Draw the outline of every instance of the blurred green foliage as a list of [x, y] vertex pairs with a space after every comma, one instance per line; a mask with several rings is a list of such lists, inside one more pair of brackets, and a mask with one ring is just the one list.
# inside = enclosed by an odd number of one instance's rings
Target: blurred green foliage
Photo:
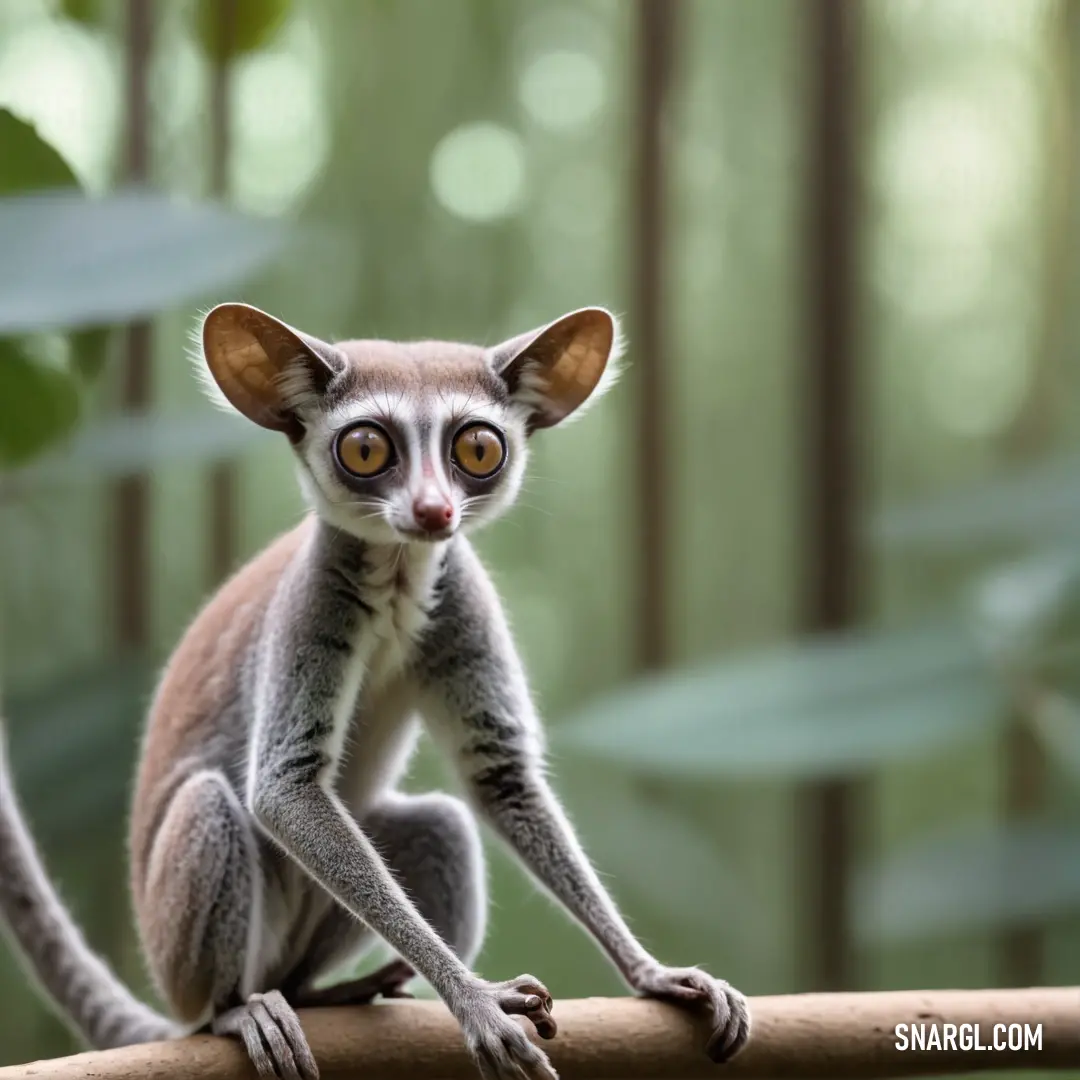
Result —
[[[198, 0], [195, 11], [195, 36], [206, 55], [216, 63], [225, 63], [264, 47], [280, 28], [290, 9], [290, 0], [232, 0], [227, 4], [214, 0]], [[229, 40], [223, 40], [224, 17], [223, 13], [227, 8], [231, 11], [233, 22], [230, 28]]]
[[[241, 278], [278, 251], [282, 230], [209, 208], [178, 205], [166, 197], [139, 192], [91, 199], [80, 191], [74, 173], [55, 149], [9, 110], [0, 110], [0, 158], [6, 163], [0, 179], [0, 235], [4, 236], [5, 258], [0, 273], [0, 387], [0, 466], [21, 465], [72, 431], [78, 419], [84, 381], [101, 373], [107, 342], [103, 327], [120, 320], [150, 314]], [[68, 333], [63, 342], [42, 342], [38, 336], [57, 331]]]
[[[16, 464], [32, 457], [56, 438], [71, 431], [79, 416], [79, 381], [67, 365], [45, 362], [26, 348], [26, 342], [0, 338], [0, 465]], [[73, 172], [58, 152], [37, 134], [31, 125], [15, 117], [9, 110], [0, 109], [0, 142], [6, 165], [0, 175], [0, 197], [37, 189], [77, 188], [78, 184]]]
[[35, 189], [78, 188], [78, 182], [70, 167], [57, 150], [38, 135], [32, 124], [19, 119], [9, 109], [0, 109], [0, 145], [4, 150], [5, 166], [0, 178], [0, 196]]
[[[866, 987], [993, 984], [1001, 930], [1036, 925], [1045, 937], [1045, 982], [1073, 982], [1080, 963], [1080, 644], [1078, 311], [1080, 214], [1073, 189], [1077, 33], [1072, 6], [1036, 0], [864, 4], [860, 323], [867, 468], [867, 627], [819, 642], [792, 638], [798, 563], [798, 452], [806, 7], [793, 0], [684, 0], [680, 59], [668, 129], [670, 265], [665, 269], [674, 421], [668, 469], [674, 518], [670, 608], [677, 668], [653, 679], [631, 677], [635, 584], [633, 310], [628, 383], [582, 424], [537, 439], [532, 477], [517, 509], [478, 541], [502, 591], [552, 732], [553, 772], [584, 841], [646, 941], [672, 962], [702, 962], [752, 993], [799, 989], [799, 876], [791, 782], [836, 775], [869, 781], [859, 869], [849, 886]], [[122, 820], [141, 716], [154, 670], [205, 595], [206, 464], [240, 460], [242, 550], [248, 555], [301, 513], [286, 448], [205, 407], [183, 360], [193, 300], [245, 298], [321, 335], [497, 339], [589, 302], [626, 310], [632, 254], [633, 5], [614, 0], [242, 2], [234, 55], [232, 187], [238, 206], [261, 220], [191, 202], [206, 188], [207, 59], [214, 56], [213, 4], [170, 7], [159, 30], [155, 143], [157, 185], [188, 202], [140, 193], [21, 195], [74, 177], [32, 127], [0, 112], [0, 234], [23, 253], [0, 266], [0, 499], [4, 500], [2, 623], [15, 763], [29, 813], [80, 918], [131, 979], [145, 988], [122, 897]], [[583, 937], [495, 850], [487, 973], [534, 970], [560, 995], [619, 992], [619, 983]], [[153, 483], [153, 654], [119, 666], [107, 642], [106, 483], [145, 470]], [[49, 15], [0, 21], [0, 102], [12, 90], [18, 42], [70, 41], [40, 62], [77, 73], [83, 92], [108, 103], [110, 84], [84, 56], [120, 63], [107, 3], [62, 6], [93, 26], [66, 38]], [[145, 418], [114, 415], [104, 326], [155, 315], [155, 410]], [[1003, 732], [1026, 724], [1049, 759], [1041, 809], [1024, 820], [1000, 820]], [[0, 967], [6, 1000], [0, 1059], [21, 1060], [71, 1047], [9, 967]], [[84, 177], [114, 160], [119, 111], [100, 106], [94, 139], [69, 136]], [[425, 746], [410, 785], [447, 784], [445, 771]], [[330, 227], [274, 260], [296, 220]]]
[[937, 625], [917, 624], [904, 630], [867, 631], [754, 653], [749, 658], [629, 684], [617, 694], [588, 706], [559, 729], [562, 742], [581, 751], [625, 762], [641, 773], [700, 780], [763, 777], [799, 780], [832, 778], [944, 751], [961, 740], [984, 737], [1003, 709], [1004, 698], [970, 628], [959, 619]]
[[72, 20], [92, 26], [98, 24], [102, 17], [105, 0], [61, 0], [59, 7], [63, 15]]

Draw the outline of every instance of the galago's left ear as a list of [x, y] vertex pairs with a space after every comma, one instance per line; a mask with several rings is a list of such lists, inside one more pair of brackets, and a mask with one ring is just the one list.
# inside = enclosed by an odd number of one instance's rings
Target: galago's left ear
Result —
[[242, 303], [222, 303], [210, 310], [203, 319], [199, 334], [202, 382], [213, 400], [226, 404], [261, 427], [286, 433], [295, 442], [303, 433], [303, 414], [307, 408], [318, 407], [320, 397], [345, 362], [338, 349], [288, 325], [261, 310]]
[[584, 308], [565, 315], [544, 327], [518, 336], [488, 351], [494, 369], [506, 382], [515, 401], [528, 411], [528, 431], [554, 426], [576, 413], [580, 415], [587, 400], [595, 401], [611, 386], [618, 374], [617, 365], [622, 349], [620, 327], [614, 315], [603, 308]]

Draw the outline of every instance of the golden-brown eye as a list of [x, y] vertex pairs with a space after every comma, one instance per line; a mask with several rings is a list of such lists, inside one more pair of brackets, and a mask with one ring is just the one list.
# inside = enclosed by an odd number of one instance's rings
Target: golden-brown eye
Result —
[[355, 476], [366, 478], [375, 476], [388, 466], [392, 457], [392, 447], [389, 439], [383, 431], [376, 427], [368, 425], [360, 425], [350, 429], [338, 438], [337, 453], [339, 462], [344, 469]]
[[492, 476], [502, 465], [505, 454], [504, 444], [499, 434], [492, 428], [483, 424], [474, 424], [463, 429], [455, 437], [452, 450], [455, 463], [470, 476], [483, 479]]

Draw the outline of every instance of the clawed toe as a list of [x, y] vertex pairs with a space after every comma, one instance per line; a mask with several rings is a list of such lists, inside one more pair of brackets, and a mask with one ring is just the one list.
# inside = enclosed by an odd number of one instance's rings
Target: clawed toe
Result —
[[[558, 1076], [545, 1054], [527, 1038], [523, 1029], [497, 1013], [486, 1019], [480, 1011], [471, 1020], [463, 1024], [467, 1046], [484, 1080], [558, 1080]], [[539, 1001], [539, 995], [531, 995]]]
[[751, 1026], [749, 1008], [745, 997], [728, 983], [714, 978], [699, 968], [670, 968], [657, 966], [643, 971], [636, 986], [647, 996], [679, 1003], [692, 1008], [707, 1008], [712, 1012], [713, 1031], [706, 1048], [707, 1055], [715, 1062], [725, 1062], [736, 1056], [749, 1041]]
[[253, 994], [244, 1005], [229, 1010], [214, 1019], [210, 1028], [215, 1035], [237, 1037], [241, 1039], [258, 1074], [266, 1080], [319, 1080], [319, 1071], [295, 1013], [279, 992], [273, 991], [266, 994]]
[[498, 999], [500, 1006], [505, 1013], [513, 1015], [522, 1015], [528, 1018], [541, 1038], [552, 1039], [557, 1033], [557, 1025], [551, 1014], [553, 999], [544, 985], [530, 975], [499, 984]]
[[717, 1019], [717, 1025], [707, 1045], [706, 1051], [710, 1059], [718, 1063], [726, 1062], [738, 1054], [748, 1042], [750, 1033], [750, 1018], [748, 1006], [743, 996], [726, 984], [719, 984], [717, 990], [717, 999], [714, 1005], [714, 1013]]

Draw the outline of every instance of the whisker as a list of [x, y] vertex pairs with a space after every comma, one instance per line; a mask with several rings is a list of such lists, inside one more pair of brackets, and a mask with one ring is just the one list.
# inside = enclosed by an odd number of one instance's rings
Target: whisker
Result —
[[523, 509], [542, 514], [547, 517], [555, 517], [557, 513], [549, 507], [542, 506], [539, 504], [522, 501], [519, 500], [515, 505]]
[[522, 479], [522, 488], [537, 482], [552, 484], [565, 483], [565, 478], [557, 476], [545, 476], [531, 473]]
[[385, 509], [392, 506], [391, 500], [375, 496], [368, 496], [362, 499], [355, 499], [347, 497], [339, 499], [334, 499], [324, 495], [325, 501], [332, 505], [373, 505]]

